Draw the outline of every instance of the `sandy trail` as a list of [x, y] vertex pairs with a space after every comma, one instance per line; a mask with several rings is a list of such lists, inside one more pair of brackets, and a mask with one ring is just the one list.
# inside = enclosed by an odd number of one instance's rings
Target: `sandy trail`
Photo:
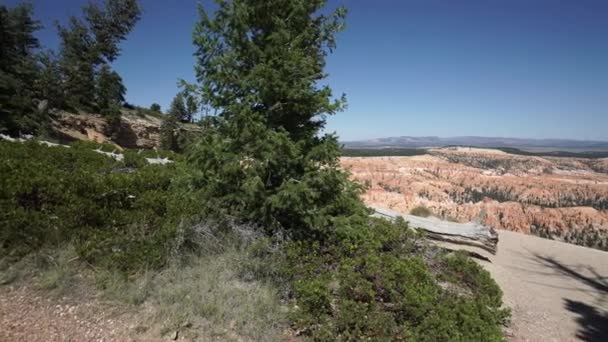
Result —
[[504, 292], [504, 300], [512, 309], [512, 321], [510, 341], [608, 341], [608, 253], [587, 248], [508, 231], [499, 231], [498, 255], [489, 257], [493, 263], [481, 262], [491, 273]]

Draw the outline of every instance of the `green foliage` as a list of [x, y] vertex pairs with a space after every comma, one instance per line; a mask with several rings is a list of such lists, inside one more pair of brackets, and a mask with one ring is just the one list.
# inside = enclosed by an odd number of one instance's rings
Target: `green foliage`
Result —
[[61, 42], [60, 51], [60, 69], [64, 79], [63, 90], [69, 106], [76, 108], [90, 109], [95, 98], [95, 63], [96, 55], [94, 43], [90, 36], [88, 27], [76, 18], [72, 16], [67, 27], [59, 26], [58, 31]]
[[150, 110], [158, 113], [162, 113], [161, 107], [158, 103], [154, 103], [150, 106]]
[[83, 9], [85, 22], [76, 17], [71, 17], [68, 26], [58, 26], [59, 34], [61, 41], [61, 52], [60, 69], [65, 81], [63, 86], [68, 104], [75, 108], [92, 109], [97, 107], [102, 110], [107, 109], [115, 102], [119, 103], [123, 101], [124, 89], [119, 75], [109, 70], [109, 64], [115, 60], [120, 54], [119, 44], [133, 28], [140, 17], [140, 10], [137, 0], [106, 0], [101, 8], [97, 3], [91, 3]]
[[[287, 132], [268, 130], [259, 118], [241, 116], [226, 122], [226, 126], [207, 131], [197, 143], [187, 153], [188, 162], [200, 171], [193, 176], [193, 186], [201, 189], [209, 200], [209, 206], [220, 213], [233, 215], [244, 221], [259, 223], [271, 232], [282, 231], [296, 238], [315, 238], [323, 239], [332, 232], [336, 217], [356, 215], [365, 215], [367, 211], [357, 197], [362, 189], [358, 184], [348, 182], [348, 175], [337, 167], [339, 148], [335, 137], [329, 136], [315, 140], [313, 148], [303, 142], [296, 143], [290, 139]], [[229, 132], [241, 131], [234, 136]]]
[[183, 152], [195, 137], [195, 134], [189, 134], [181, 129], [180, 123], [187, 123], [192, 121], [193, 114], [197, 111], [197, 104], [192, 96], [184, 92], [180, 92], [173, 99], [168, 113], [163, 116], [163, 121], [160, 128], [160, 144], [163, 149], [174, 151]]
[[335, 45], [335, 36], [343, 27], [344, 9], [339, 9], [329, 16], [318, 13], [325, 1], [278, 1], [262, 2], [240, 1], [218, 1], [218, 11], [211, 17], [200, 7], [200, 20], [195, 29], [194, 39], [198, 61], [196, 69], [199, 85], [188, 89], [201, 96], [201, 103], [219, 112], [219, 117], [208, 126], [202, 139], [189, 152], [187, 160], [201, 172], [194, 178], [195, 186], [202, 188], [215, 211], [232, 214], [245, 221], [259, 223], [271, 232], [284, 231], [292, 237], [325, 239], [332, 230], [335, 217], [363, 214], [367, 211], [358, 199], [360, 187], [348, 181], [347, 174], [338, 169], [339, 146], [335, 136], [318, 137], [319, 130], [325, 125], [324, 117], [343, 109], [344, 99], [332, 101], [330, 87], [319, 87], [316, 82], [323, 79], [324, 58]]
[[9, 9], [5, 5], [0, 5], [0, 131], [5, 131], [11, 135], [26, 133], [44, 135], [50, 132], [49, 108], [99, 110], [103, 115], [108, 115], [115, 125], [120, 112], [116, 109], [124, 100], [125, 89], [119, 74], [110, 70], [109, 65], [119, 54], [120, 50], [118, 45], [132, 29], [139, 18], [140, 12], [137, 0], [106, 0], [102, 7], [93, 2], [84, 8], [84, 21], [76, 17], [71, 17], [66, 26], [57, 26], [61, 43], [59, 58], [52, 51], [42, 52], [38, 51], [40, 47], [34, 33], [41, 28], [39, 22], [33, 19], [33, 9], [31, 5], [21, 4]]
[[37, 101], [38, 97], [36, 83], [40, 70], [37, 61], [37, 50], [40, 46], [34, 33], [42, 27], [39, 22], [33, 19], [33, 9], [31, 5], [21, 4], [9, 9], [4, 5], [0, 5], [0, 131], [5, 131], [13, 136], [22, 133], [35, 133], [49, 125], [46, 113], [37, 110]]
[[111, 103], [106, 107], [101, 109], [100, 113], [106, 118], [107, 124], [107, 131], [104, 133], [109, 136], [113, 139], [116, 140], [116, 139], [120, 133], [120, 131], [122, 124], [121, 117], [121, 113], [119, 105], [115, 103]]
[[432, 211], [428, 208], [426, 206], [420, 205], [410, 210], [410, 214], [414, 216], [424, 217], [428, 217], [432, 215]]
[[183, 92], [179, 92], [172, 100], [168, 114], [169, 116], [173, 116], [176, 121], [181, 122], [187, 123], [192, 121], [193, 112], [190, 111], [192, 110], [196, 111], [196, 103], [192, 101], [194, 101], [192, 96], [187, 95]]
[[134, 151], [128, 150], [123, 152], [123, 156], [124, 156], [123, 162], [126, 167], [131, 168], [137, 169], [145, 167], [148, 163], [145, 157], [140, 153]]
[[99, 7], [96, 3], [90, 3], [84, 10], [85, 18], [89, 25], [90, 31], [94, 37], [96, 58], [100, 59], [103, 58], [109, 63], [113, 62], [120, 54], [119, 42], [124, 40], [140, 18], [141, 10], [137, 0], [104, 0], [103, 7]]
[[96, 100], [99, 108], [106, 109], [111, 107], [120, 105], [124, 100], [126, 89], [122, 83], [121, 77], [114, 71], [112, 71], [108, 65], [103, 65], [99, 70], [96, 81], [97, 85], [96, 92], [97, 97]]
[[40, 61], [41, 69], [35, 84], [40, 98], [48, 101], [48, 108], [64, 108], [66, 100], [64, 96], [63, 87], [61, 77], [61, 71], [58, 58], [53, 51], [48, 50], [39, 55]]
[[153, 117], [162, 119], [164, 117], [163, 113], [159, 111], [155, 111], [148, 108], [143, 107], [129, 104], [125, 102], [122, 105], [123, 110], [129, 113], [134, 114], [140, 117], [144, 118], [147, 116], [151, 116]]
[[170, 113], [164, 116], [162, 123], [160, 127], [160, 146], [164, 149], [168, 150], [175, 151], [179, 150], [178, 140], [179, 128], [179, 123], [176, 117]]
[[332, 101], [332, 92], [328, 86], [318, 86], [317, 82], [325, 78], [325, 57], [336, 45], [336, 34], [344, 28], [345, 8], [340, 8], [329, 14], [320, 14], [326, 0], [298, 0], [294, 1], [276, 0], [262, 2], [243, 0], [232, 1], [220, 0], [216, 14], [212, 17], [200, 5], [200, 20], [196, 26], [194, 34], [197, 62], [195, 68], [200, 86], [198, 91], [202, 96], [202, 103], [218, 110], [221, 116], [229, 119], [234, 116], [245, 115], [249, 111], [259, 114], [270, 129], [284, 129], [293, 140], [312, 139], [325, 124], [324, 117], [340, 111], [345, 106], [345, 99]]
[[[323, 0], [219, 1], [217, 13], [211, 18], [200, 6], [201, 18], [195, 30], [198, 86], [190, 86], [174, 100], [161, 130], [165, 149], [184, 150], [178, 122], [191, 120], [200, 103], [220, 114], [202, 122], [204, 133], [195, 144], [187, 148], [185, 160], [161, 167], [142, 164], [147, 153], [126, 152], [122, 163], [75, 144], [73, 148], [43, 147], [33, 142], [25, 144], [0, 143], [0, 210], [1, 214], [0, 255], [14, 259], [38, 249], [72, 245], [79, 258], [103, 270], [137, 271], [165, 266], [170, 255], [179, 259], [186, 251], [209, 257], [204, 263], [169, 277], [182, 279], [159, 297], [163, 306], [181, 302], [165, 311], [175, 325], [197, 315], [214, 321], [244, 317], [253, 321], [261, 310], [272, 314], [260, 321], [276, 322], [276, 295], [272, 289], [260, 291], [241, 280], [247, 277], [273, 281], [285, 291], [295, 305], [290, 314], [297, 329], [316, 340], [501, 340], [499, 325], [505, 320], [500, 291], [481, 267], [461, 256], [444, 255], [426, 245], [402, 220], [395, 223], [368, 217], [370, 213], [359, 199], [363, 186], [352, 182], [339, 166], [340, 147], [334, 135], [320, 135], [326, 117], [344, 108], [345, 99], [334, 100], [329, 87], [317, 84], [327, 76], [323, 72], [326, 56], [335, 46], [335, 35], [343, 28], [344, 8], [325, 15]], [[85, 106], [88, 83], [98, 75], [99, 102], [108, 102], [106, 116], [116, 116], [117, 80], [107, 68], [102, 83], [97, 69], [118, 56], [117, 43], [129, 32], [139, 13], [135, 1], [107, 1], [103, 10], [92, 4], [85, 9], [86, 25], [73, 18], [69, 29], [62, 28], [62, 67], [73, 66], [66, 78], [68, 94]], [[247, 258], [223, 260], [228, 250], [218, 242], [239, 234], [241, 222], [265, 231], [266, 237], [248, 246]], [[154, 290], [150, 284], [135, 292], [119, 288], [120, 280], [110, 275], [98, 278], [100, 286], [128, 293], [132, 303], [140, 303]], [[219, 222], [212, 230], [199, 223], [201, 217]], [[240, 304], [252, 294], [261, 300], [251, 302], [252, 311]], [[58, 283], [62, 275], [50, 275], [48, 284]], [[228, 264], [237, 271], [219, 273]]]
[[198, 105], [194, 96], [187, 94], [185, 98], [185, 102], [187, 115], [185, 122], [191, 122], [194, 120], [194, 116], [198, 111]]
[[501, 303], [502, 292], [492, 279], [489, 273], [472, 260], [465, 255], [464, 251], [451, 254], [447, 254], [442, 257], [441, 264], [442, 271], [440, 275], [440, 279], [459, 285], [464, 286], [472, 293], [485, 299], [490, 307], [500, 307]]
[[[332, 114], [343, 108], [344, 100], [333, 101], [329, 87], [318, 87], [317, 82], [323, 79], [324, 57], [335, 45], [335, 34], [342, 29], [345, 10], [339, 9], [329, 16], [320, 13], [325, 1], [264, 1], [218, 1], [218, 10], [212, 18], [201, 8], [201, 18], [194, 35], [198, 61], [196, 68], [199, 85], [191, 87], [201, 96], [201, 103], [217, 111], [220, 116], [205, 122], [205, 133], [186, 155], [187, 161], [195, 170], [185, 181], [189, 188], [200, 190], [205, 202], [202, 209], [208, 214], [254, 223], [264, 228], [271, 239], [288, 238], [289, 242], [282, 246], [279, 257], [280, 273], [269, 276], [281, 284], [285, 283], [296, 304], [291, 315], [297, 328], [316, 340], [498, 340], [502, 338], [499, 326], [504, 317], [501, 310], [500, 294], [485, 294], [496, 284], [480, 275], [478, 265], [466, 264], [462, 272], [472, 272], [470, 278], [456, 278], [458, 282], [470, 282], [482, 291], [465, 298], [443, 288], [430, 265], [442, 264], [424, 248], [418, 237], [402, 222], [393, 223], [369, 218], [369, 212], [358, 198], [363, 187], [348, 180], [348, 174], [339, 168], [340, 147], [334, 135], [319, 136], [319, 131], [325, 124], [324, 116]], [[254, 274], [265, 274], [254, 266]], [[446, 262], [446, 268], [459, 266]]]
[[136, 270], [146, 266], [157, 267], [164, 264], [180, 226], [186, 220], [194, 216], [194, 195], [183, 195], [172, 189], [172, 179], [181, 173], [182, 167], [177, 165], [155, 166], [142, 166], [141, 161], [134, 161], [130, 155], [125, 162], [129, 167], [140, 166], [135, 172], [121, 172], [126, 165], [82, 147], [46, 147], [32, 142], [27, 144], [9, 143], [0, 143], [0, 170], [3, 176], [0, 182], [0, 206], [2, 230], [0, 234], [0, 253], [5, 256], [20, 257], [45, 246], [50, 248], [72, 243], [81, 258], [101, 267], [124, 270]]
[[[376, 219], [369, 219], [338, 230], [356, 231], [358, 236], [349, 236], [339, 244], [324, 247], [313, 242], [292, 242], [285, 247], [284, 277], [294, 283], [293, 294], [297, 300], [297, 306], [291, 314], [298, 329], [304, 329], [313, 340], [414, 340], [433, 341], [470, 340], [501, 341], [503, 336], [500, 327], [508, 317], [508, 312], [501, 308], [501, 291], [485, 270], [464, 255], [444, 255], [433, 248], [420, 243], [419, 237], [402, 223], [394, 224]], [[453, 286], [441, 286], [449, 282]]]
[[105, 152], [111, 152], [116, 151], [116, 146], [111, 144], [105, 143], [98, 143], [93, 141], [85, 140], [79, 140], [71, 143], [70, 148], [76, 149], [84, 151], [96, 150], [98, 149]]

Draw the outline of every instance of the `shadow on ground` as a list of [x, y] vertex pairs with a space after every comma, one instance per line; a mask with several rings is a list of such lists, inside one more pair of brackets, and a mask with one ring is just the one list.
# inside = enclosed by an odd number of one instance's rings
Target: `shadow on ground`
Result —
[[565, 299], [565, 307], [570, 311], [577, 314], [578, 316], [576, 320], [579, 325], [579, 328], [577, 332], [577, 337], [584, 341], [595, 342], [603, 342], [608, 341], [608, 316], [597, 309], [591, 306], [581, 302]]
[[[594, 342], [603, 342], [608, 341], [608, 314], [593, 306], [582, 302], [564, 298], [564, 307], [579, 316], [575, 319], [579, 326], [577, 333], [577, 337], [583, 341]], [[575, 267], [563, 264], [552, 258], [534, 254], [535, 258], [542, 264], [555, 270], [560, 274], [576, 280], [580, 282], [597, 294], [600, 303], [606, 300], [608, 295], [608, 276], [603, 276], [597, 273], [593, 267], [579, 266]], [[586, 269], [591, 276], [585, 275], [579, 270]]]

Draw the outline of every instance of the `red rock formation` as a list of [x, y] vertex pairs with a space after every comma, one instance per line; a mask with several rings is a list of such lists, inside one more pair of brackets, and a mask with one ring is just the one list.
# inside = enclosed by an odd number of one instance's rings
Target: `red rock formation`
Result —
[[342, 158], [342, 166], [351, 171], [353, 179], [369, 183], [371, 188], [362, 196], [366, 203], [406, 213], [418, 205], [425, 205], [436, 215], [443, 218], [462, 222], [477, 220], [494, 227], [527, 233], [546, 230], [556, 237], [564, 237], [568, 232], [589, 229], [608, 233], [608, 159], [596, 159], [520, 156], [494, 150], [459, 148], [430, 150], [431, 155], [408, 157], [378, 157]]

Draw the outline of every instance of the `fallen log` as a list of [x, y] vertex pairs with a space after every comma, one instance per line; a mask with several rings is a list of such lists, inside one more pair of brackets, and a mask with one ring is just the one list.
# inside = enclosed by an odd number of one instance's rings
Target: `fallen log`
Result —
[[426, 218], [410, 215], [405, 215], [389, 209], [373, 207], [372, 208], [376, 213], [372, 216], [393, 220], [401, 217], [408, 222], [411, 228], [424, 231], [429, 239], [436, 240], [461, 245], [466, 245], [483, 249], [495, 255], [497, 251], [498, 235], [495, 230], [491, 228], [478, 223], [471, 222], [467, 223], [459, 223], [444, 221], [435, 217], [430, 217]]

